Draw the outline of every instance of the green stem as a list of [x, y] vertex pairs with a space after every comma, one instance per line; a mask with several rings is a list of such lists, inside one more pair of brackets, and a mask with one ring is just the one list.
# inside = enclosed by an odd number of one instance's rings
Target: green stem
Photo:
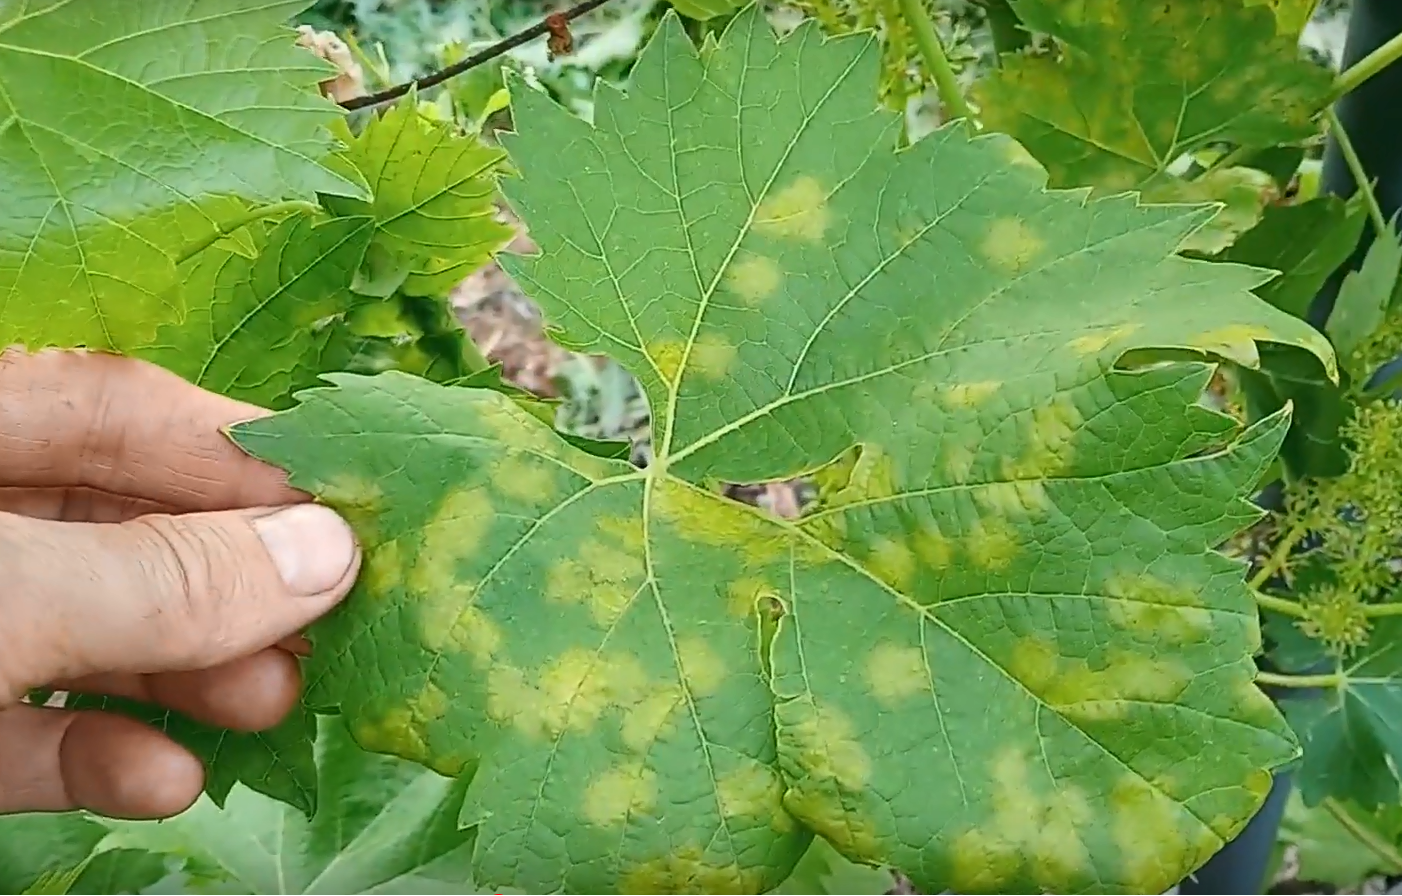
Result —
[[1363, 823], [1357, 820], [1340, 801], [1333, 797], [1326, 797], [1321, 804], [1330, 815], [1356, 839], [1372, 852], [1388, 866], [1385, 870], [1394, 874], [1402, 871], [1402, 855], [1393, 844], [1380, 837]]
[[1326, 120], [1358, 189], [1364, 194], [1364, 200], [1378, 239], [1388, 231], [1388, 226], [1372, 188], [1371, 182], [1351, 140], [1339, 119], [1334, 107], [1330, 106], [1325, 112]]
[[1390, 602], [1379, 604], [1364, 604], [1362, 609], [1364, 616], [1372, 618], [1384, 617], [1402, 615], [1402, 603], [1396, 602]]
[[943, 118], [947, 121], [963, 118], [973, 123], [973, 114], [964, 97], [956, 76], [950, 64], [933, 22], [924, 5], [923, 0], [898, 0], [901, 13], [911, 31], [922, 58], [934, 79], [944, 112]]
[[253, 222], [287, 213], [302, 212], [313, 214], [320, 209], [315, 203], [298, 200], [291, 200], [253, 208], [226, 225], [216, 227], [213, 232], [189, 244], [176, 259], [177, 265], [183, 263], [231, 234]]
[[1292, 549], [1305, 534], [1308, 529], [1305, 525], [1297, 523], [1276, 545], [1266, 562], [1248, 584], [1251, 589], [1259, 592], [1262, 586], [1273, 576], [1283, 570], [1288, 562], [1289, 554]]
[[1402, 56], [1402, 34], [1395, 36], [1341, 73], [1335, 81], [1332, 101], [1356, 89], [1362, 84]]
[[1259, 606], [1293, 618], [1302, 619], [1308, 618], [1305, 610], [1298, 602], [1265, 594], [1258, 591], [1253, 594]]
[[1257, 671], [1256, 680], [1258, 684], [1287, 688], [1333, 688], [1338, 687], [1344, 683], [1344, 677], [1339, 673], [1334, 673], [1307, 675], [1282, 674], [1263, 671]]

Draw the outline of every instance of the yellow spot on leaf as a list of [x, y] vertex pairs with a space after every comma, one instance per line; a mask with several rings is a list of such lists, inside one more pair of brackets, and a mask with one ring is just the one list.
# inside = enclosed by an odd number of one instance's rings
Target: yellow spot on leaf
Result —
[[677, 652], [679, 663], [689, 691], [696, 696], [703, 697], [713, 694], [729, 675], [724, 663], [716, 654], [709, 643], [704, 638], [697, 636], [688, 636], [677, 639]]
[[577, 557], [564, 557], [551, 566], [547, 576], [546, 595], [548, 599], [569, 604], [584, 603], [588, 608], [595, 623], [602, 628], [612, 627], [626, 609], [646, 580], [646, 570], [641, 551], [629, 550], [631, 539], [625, 529], [623, 538], [611, 545], [599, 539], [587, 538], [580, 544]]
[[981, 381], [948, 385], [942, 391], [943, 402], [952, 409], [973, 407], [981, 404], [997, 392], [1002, 385], [1000, 381]]
[[474, 596], [473, 589], [467, 585], [459, 587], [426, 604], [420, 610], [420, 633], [424, 646], [436, 652], [455, 650], [466, 652], [474, 658], [479, 668], [485, 668], [501, 646], [503, 636], [499, 625], [481, 609], [471, 603]]
[[1134, 703], [1168, 703], [1178, 698], [1191, 682], [1193, 673], [1187, 666], [1170, 657], [1154, 658], [1119, 650], [1111, 651], [1104, 668], [1090, 668], [1084, 660], [1063, 659], [1054, 678], [1038, 696], [1062, 713], [1082, 719], [1110, 719], [1122, 717]]
[[756, 893], [764, 890], [765, 875], [764, 866], [742, 867], [733, 861], [726, 863], [707, 858], [702, 848], [691, 843], [669, 850], [667, 855], [640, 863], [622, 871], [619, 891], [627, 896], [636, 894], [683, 893]]
[[427, 726], [444, 716], [449, 707], [448, 697], [436, 686], [429, 681], [420, 693], [410, 700], [408, 706], [392, 709], [376, 720], [362, 720], [354, 726], [355, 739], [364, 749], [395, 755], [430, 766], [434, 758], [428, 744]]
[[567, 730], [589, 731], [609, 706], [620, 702], [620, 698], [631, 694], [637, 683], [629, 675], [637, 666], [607, 660], [587, 650], [570, 648], [548, 663], [540, 672], [538, 683], [532, 683], [522, 670], [503, 664], [492, 667], [487, 676], [487, 714], [498, 723], [513, 725], [527, 736], [555, 739]]
[[957, 444], [949, 444], [944, 453], [944, 468], [947, 479], [952, 483], [961, 484], [968, 482], [976, 461], [975, 452], [965, 446]]
[[1002, 141], [1003, 153], [1005, 158], [1011, 165], [1029, 168], [1040, 172], [1044, 170], [1042, 166], [1028, 150], [1017, 141], [1009, 137], [1005, 137]]
[[985, 258], [998, 267], [1014, 273], [1025, 271], [1042, 255], [1046, 247], [1045, 241], [1025, 223], [1019, 219], [1007, 217], [994, 221], [980, 247]]
[[986, 570], [996, 572], [1006, 569], [1017, 556], [1019, 549], [1011, 527], [1006, 523], [997, 519], [985, 519], [974, 524], [965, 538], [966, 550], [969, 557], [976, 565]]
[[1080, 428], [1084, 425], [1084, 417], [1070, 397], [1060, 394], [1050, 402], [1033, 410], [1030, 423], [1026, 428], [1023, 452], [1017, 460], [1005, 463], [1005, 475], [1018, 480], [1041, 480], [1062, 474], [1071, 464], [1073, 457], [1072, 442]]
[[727, 609], [730, 615], [739, 618], [749, 618], [754, 615], [758, 602], [765, 597], [779, 597], [779, 591], [764, 580], [754, 577], [742, 577], [731, 581], [727, 587]]
[[871, 761], [864, 748], [856, 738], [850, 721], [841, 711], [831, 707], [818, 707], [809, 704], [807, 714], [785, 732], [795, 751], [794, 760], [811, 787], [818, 782], [831, 781], [847, 791], [856, 792], [866, 787], [872, 772]]
[[807, 782], [800, 782], [785, 793], [784, 804], [790, 813], [852, 860], [872, 864], [880, 864], [887, 853], [882, 846], [880, 833], [874, 820], [843, 799], [830, 783], [813, 785]]
[[554, 464], [541, 458], [533, 458], [523, 452], [511, 452], [501, 457], [491, 465], [489, 480], [497, 491], [505, 497], [532, 505], [543, 505], [557, 499], [559, 491]]
[[916, 568], [916, 557], [909, 547], [902, 543], [888, 538], [878, 537], [873, 540], [867, 562], [868, 568], [875, 577], [896, 591], [902, 593], [909, 593]]
[[405, 564], [401, 554], [400, 542], [396, 539], [368, 548], [365, 552], [365, 557], [359, 581], [372, 597], [383, 598], [402, 584]]
[[1116, 888], [1128, 892], [1156, 893], [1165, 891], [1207, 860], [1223, 844], [1214, 833], [1190, 814], [1187, 809], [1151, 789], [1147, 782], [1134, 775], [1126, 775], [1117, 782], [1110, 795], [1112, 810], [1110, 828], [1120, 852], [1122, 871]]
[[1097, 355], [1109, 347], [1126, 339], [1137, 331], [1141, 325], [1132, 323], [1125, 323], [1111, 328], [1090, 333], [1074, 338], [1068, 344], [1068, 348], [1075, 353], [1083, 357]]
[[762, 516], [759, 512], [742, 505], [725, 502], [670, 478], [656, 480], [652, 490], [653, 500], [652, 507], [660, 521], [665, 522], [681, 540], [693, 543], [739, 550], [750, 564], [765, 564], [787, 555], [791, 538], [781, 525]]
[[725, 276], [726, 287], [750, 306], [758, 305], [778, 291], [783, 284], [784, 276], [783, 271], [774, 260], [765, 256], [748, 253], [741, 253], [728, 269]]
[[1115, 575], [1106, 582], [1105, 590], [1114, 600], [1109, 603], [1109, 614], [1113, 623], [1122, 628], [1148, 635], [1153, 635], [1175, 644], [1191, 643], [1207, 636], [1212, 624], [1212, 614], [1203, 607], [1200, 596], [1190, 589], [1164, 582], [1146, 574]]
[[738, 354], [738, 349], [721, 334], [716, 332], [708, 332], [700, 336], [693, 346], [688, 359], [688, 366], [701, 378], [711, 380], [719, 380], [727, 378]]
[[646, 353], [656, 368], [665, 385], [671, 388], [675, 386], [686, 352], [685, 343], [679, 339], [668, 338], [659, 340], [645, 347]]
[[793, 828], [793, 818], [783, 807], [782, 800], [785, 790], [783, 782], [776, 771], [768, 765], [748, 759], [736, 770], [720, 776], [717, 781], [717, 792], [722, 813], [727, 818], [745, 817], [766, 820], [775, 831], [786, 832]]
[[918, 530], [913, 537], [914, 550], [918, 557], [935, 570], [944, 570], [951, 564], [954, 553], [954, 546], [952, 541], [935, 527], [927, 526]]
[[889, 709], [895, 709], [910, 698], [929, 691], [931, 684], [924, 651], [917, 646], [901, 646], [886, 641], [877, 645], [869, 656], [865, 669], [867, 684], [874, 698]]
[[636, 753], [646, 753], [668, 729], [674, 712], [683, 703], [683, 695], [679, 686], [675, 684], [663, 684], [647, 689], [637, 696], [625, 707], [621, 724], [620, 735], [626, 747]]
[[1276, 337], [1267, 327], [1247, 324], [1236, 324], [1220, 327], [1189, 338], [1188, 345], [1209, 352], [1215, 353], [1244, 366], [1251, 368], [1259, 367], [1258, 341], [1269, 341]]
[[1016, 480], [1010, 481], [989, 483], [978, 488], [974, 493], [975, 500], [984, 508], [994, 514], [1011, 517], [1024, 516], [1041, 513], [1048, 509], [1050, 504], [1043, 482], [1034, 480]]
[[761, 202], [754, 216], [754, 230], [765, 235], [795, 238], [816, 242], [821, 240], [832, 221], [832, 214], [829, 207], [826, 192], [820, 183], [812, 176], [802, 175]]
[[625, 823], [632, 815], [649, 813], [655, 805], [657, 797], [657, 781], [655, 772], [643, 765], [641, 761], [628, 761], [605, 772], [587, 786], [584, 797], [584, 816], [589, 823], [599, 827], [611, 827]]
[[341, 473], [309, 490], [319, 501], [337, 511], [353, 529], [363, 545], [374, 545], [378, 540], [378, 521], [385, 508], [385, 497], [378, 483], [356, 476]]
[[451, 591], [458, 582], [461, 566], [476, 555], [495, 518], [495, 511], [485, 488], [469, 487], [452, 492], [444, 499], [435, 515], [424, 527], [422, 544], [409, 579], [409, 589], [418, 595], [432, 600]]

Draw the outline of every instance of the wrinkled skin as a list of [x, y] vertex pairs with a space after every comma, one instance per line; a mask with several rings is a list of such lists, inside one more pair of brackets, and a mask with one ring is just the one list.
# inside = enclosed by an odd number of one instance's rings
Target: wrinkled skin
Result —
[[358, 570], [361, 555], [345, 522], [287, 485], [284, 474], [243, 454], [222, 433], [224, 427], [268, 412], [208, 393], [152, 365], [103, 353], [9, 350], [0, 356], [0, 813], [86, 809], [111, 817], [148, 818], [176, 815], [198, 799], [205, 775], [200, 761], [159, 732], [122, 715], [41, 707], [20, 702], [29, 689], [43, 687], [133, 698], [162, 705], [211, 724], [243, 730], [272, 728], [294, 707], [301, 685], [296, 654], [307, 647], [298, 633], [346, 595]]

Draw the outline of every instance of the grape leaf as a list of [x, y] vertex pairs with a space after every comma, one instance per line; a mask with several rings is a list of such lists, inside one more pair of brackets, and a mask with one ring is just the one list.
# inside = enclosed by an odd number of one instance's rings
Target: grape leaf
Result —
[[[1376, 874], [1402, 874], [1402, 865], [1394, 865], [1365, 844], [1325, 807], [1306, 808], [1298, 793], [1292, 793], [1281, 824], [1280, 840], [1297, 847], [1298, 864], [1297, 880], [1331, 884], [1341, 890], [1356, 888], [1366, 879]], [[1375, 813], [1341, 803], [1336, 810], [1347, 814], [1350, 824], [1357, 826], [1390, 846], [1396, 842], [1402, 830], [1402, 807], [1388, 806]]]
[[1268, 202], [1279, 196], [1274, 179], [1265, 172], [1246, 167], [1230, 167], [1209, 172], [1193, 180], [1171, 177], [1160, 178], [1148, 184], [1142, 193], [1142, 201], [1149, 203], [1173, 203], [1196, 204], [1215, 201], [1222, 203], [1222, 208], [1210, 221], [1183, 241], [1181, 249], [1213, 255], [1232, 245], [1240, 235], [1253, 229], [1259, 221]]
[[0, 890], [9, 893], [22, 893], [44, 878], [78, 869], [107, 834], [107, 829], [81, 812], [61, 813], [24, 813], [0, 815]]
[[203, 760], [206, 766], [205, 790], [217, 806], [223, 806], [236, 783], [241, 783], [259, 793], [268, 795], [310, 816], [317, 804], [317, 775], [312, 746], [316, 729], [315, 717], [303, 707], [297, 707], [275, 728], [258, 732], [235, 731], [212, 727], [160, 708], [123, 698], [71, 694], [65, 703], [69, 708], [102, 710], [131, 716], [162, 731]]
[[1029, 28], [1051, 34], [1062, 44], [1062, 55], [1011, 55], [972, 88], [985, 126], [1014, 135], [1049, 170], [1051, 186], [1089, 186], [1107, 194], [1137, 188], [1168, 177], [1169, 166], [1182, 155], [1221, 141], [1258, 148], [1304, 139], [1314, 133], [1311, 117], [1330, 100], [1331, 73], [1299, 57], [1296, 37], [1279, 33], [1272, 10], [1234, 0], [1217, 3], [1208, 17], [1196, 3], [1127, 0], [1014, 0], [1013, 6]]
[[239, 892], [263, 894], [312, 893], [412, 893], [441, 891], [416, 887], [419, 873], [433, 868], [439, 881], [455, 878], [456, 892], [471, 891], [466, 848], [474, 832], [457, 828], [456, 821], [465, 786], [408, 763], [361, 751], [345, 733], [341, 719], [322, 717], [317, 740], [320, 801], [316, 814], [309, 820], [297, 810], [246, 789], [235, 788], [222, 811], [206, 798], [175, 818], [157, 822], [109, 822], [112, 844], [183, 857], [221, 869], [229, 881], [246, 887]]
[[514, 235], [511, 228], [496, 218], [496, 174], [504, 155], [500, 149], [486, 147], [476, 136], [458, 134], [449, 123], [430, 120], [419, 112], [416, 102], [399, 102], [371, 121], [350, 145], [348, 156], [365, 175], [375, 195], [372, 202], [333, 196], [323, 197], [325, 207], [341, 215], [371, 215], [377, 222], [376, 242], [395, 256], [413, 264], [402, 289], [413, 295], [442, 295], [490, 259], [492, 253], [506, 245]]
[[341, 114], [315, 87], [333, 69], [296, 45], [286, 22], [308, 4], [303, 0], [274, 0], [254, 5], [234, 0], [191, 0], [185, 3], [113, 3], [108, 0], [36, 0], [0, 6], [0, 184], [0, 320], [0, 343], [124, 348], [151, 338], [159, 324], [180, 317], [167, 288], [175, 281], [175, 260], [192, 237], [190, 221], [205, 217], [205, 233], [216, 231], [212, 212], [231, 196], [265, 204], [322, 193], [361, 196], [365, 186], [322, 164], [339, 146], [326, 127]]
[[[873, 106], [880, 54], [869, 34], [825, 40], [811, 21], [780, 42], [752, 5], [700, 54], [669, 11], [633, 69], [628, 95], [600, 87], [592, 126], [513, 80], [515, 135], [503, 139], [519, 178], [503, 184], [541, 252], [502, 260], [571, 346], [612, 353], [641, 380], [653, 412], [655, 460], [643, 471], [578, 451], [499, 393], [439, 386], [402, 374], [333, 374], [283, 414], [236, 427], [235, 441], [350, 518], [366, 551], [363, 572], [346, 605], [313, 628], [307, 701], [344, 712], [359, 743], [454, 774], [475, 767], [462, 821], [480, 825], [473, 868], [478, 883], [541, 892], [761, 892], [782, 882], [817, 831], [851, 860], [906, 869], [920, 891], [1163, 892], [1236, 834], [1262, 803], [1273, 768], [1296, 754], [1290, 729], [1253, 682], [1260, 628], [1240, 566], [1212, 549], [1260, 514], [1245, 498], [1269, 465], [1289, 419], [1282, 412], [1244, 431], [1198, 402], [1213, 367], [1196, 361], [1111, 370], [1129, 350], [1167, 348], [1253, 360], [1256, 338], [1304, 346], [1332, 365], [1324, 337], [1250, 293], [1269, 273], [1181, 258], [1174, 251], [1213, 211], [1045, 190], [1045, 174], [1005, 135], [974, 137], [955, 123], [898, 152], [899, 115]], [[819, 468], [857, 446], [861, 452], [813, 516], [789, 522], [719, 496], [710, 483], [765, 481]]]
[[1277, 30], [1282, 35], [1298, 39], [1311, 17], [1319, 0], [1246, 0], [1246, 5], [1265, 5], [1272, 9], [1277, 19]]
[[1285, 705], [1287, 715], [1304, 745], [1304, 755], [1298, 776], [1298, 787], [1307, 806], [1315, 806], [1328, 796], [1354, 801], [1366, 808], [1397, 802], [1402, 793], [1394, 767], [1402, 761], [1402, 654], [1402, 620], [1387, 616], [1375, 622], [1367, 644], [1340, 668], [1344, 683], [1316, 698], [1290, 700]]
[[1326, 332], [1340, 357], [1347, 358], [1371, 336], [1384, 321], [1398, 281], [1402, 260], [1402, 245], [1399, 241], [1394, 219], [1381, 234], [1375, 236], [1359, 268], [1348, 272], [1344, 279], [1326, 326]]

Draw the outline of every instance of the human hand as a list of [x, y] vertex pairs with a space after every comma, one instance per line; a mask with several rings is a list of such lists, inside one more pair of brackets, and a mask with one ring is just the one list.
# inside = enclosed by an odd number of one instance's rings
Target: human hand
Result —
[[301, 629], [333, 607], [350, 590], [361, 560], [351, 532], [338, 516], [287, 485], [284, 474], [243, 454], [220, 429], [268, 412], [209, 393], [153, 365], [105, 354], [10, 351], [0, 355], [0, 813], [84, 809], [112, 817], [145, 818], [175, 815], [197, 800], [203, 786], [203, 764], [163, 734], [128, 717], [100, 712], [75, 712], [20, 703], [30, 688], [45, 687], [143, 700], [227, 729], [262, 730], [276, 725], [296, 703], [301, 684], [297, 659]]

